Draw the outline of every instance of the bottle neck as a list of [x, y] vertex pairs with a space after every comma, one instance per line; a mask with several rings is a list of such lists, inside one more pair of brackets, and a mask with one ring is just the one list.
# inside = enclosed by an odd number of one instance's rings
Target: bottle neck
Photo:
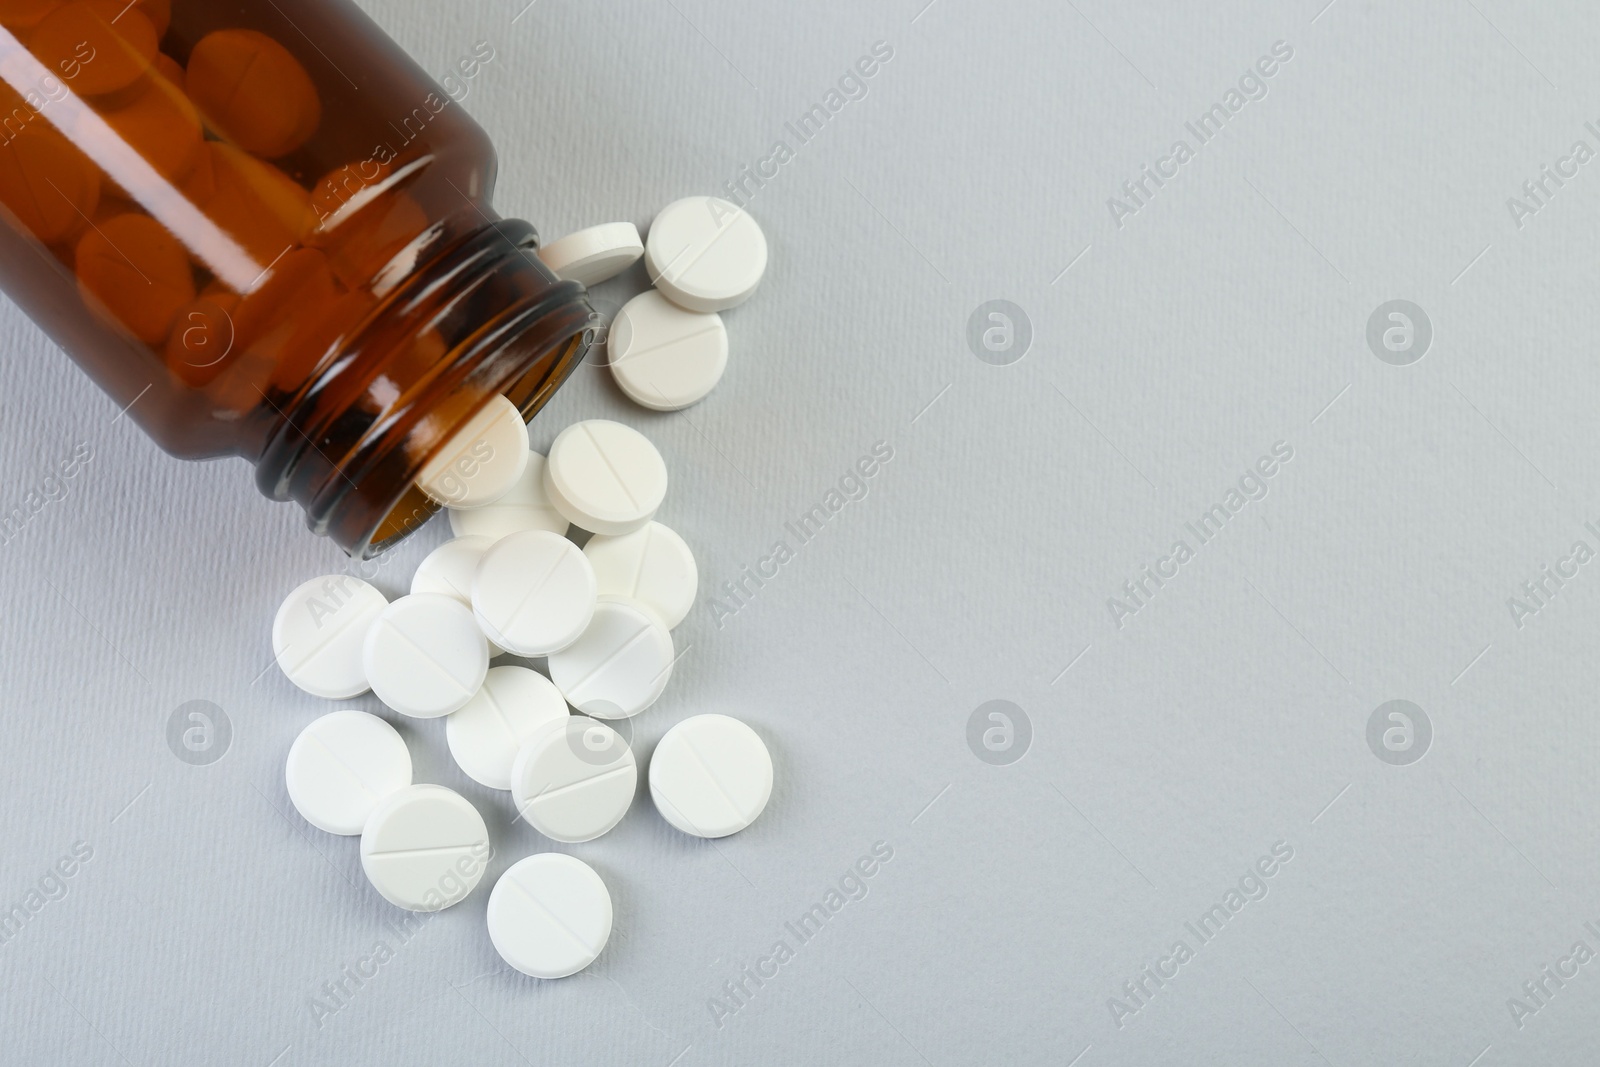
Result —
[[517, 219], [483, 224], [412, 273], [351, 328], [324, 347], [317, 369], [295, 395], [271, 404], [257, 461], [257, 484], [268, 497], [301, 503], [312, 531], [329, 536], [355, 558], [371, 558], [417, 528], [439, 508], [413, 485], [424, 462], [490, 399], [503, 394], [530, 420], [579, 364], [598, 333], [599, 322], [578, 283], [557, 281], [533, 254], [538, 238], [532, 226]]

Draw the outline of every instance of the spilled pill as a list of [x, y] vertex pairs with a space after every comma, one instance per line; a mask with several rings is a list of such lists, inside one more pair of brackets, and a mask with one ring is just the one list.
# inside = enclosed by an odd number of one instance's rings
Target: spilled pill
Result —
[[545, 676], [525, 667], [509, 665], [492, 668], [474, 698], [446, 719], [446, 742], [453, 757], [464, 773], [489, 789], [511, 789], [511, 769], [523, 745], [547, 725], [564, 722], [569, 716], [568, 706], [556, 686]]
[[653, 517], [665, 495], [668, 482], [665, 464], [659, 452], [642, 434], [623, 424], [607, 420], [588, 420], [565, 428], [552, 443], [544, 471], [544, 487], [552, 505], [576, 526], [593, 533], [615, 535], [638, 529]]
[[598, 594], [629, 598], [654, 612], [668, 629], [676, 627], [687, 615], [694, 602], [698, 583], [698, 572], [692, 552], [679, 535], [661, 523], [653, 521], [635, 532], [615, 536], [595, 535], [582, 550], [595, 570]]
[[486, 919], [491, 942], [508, 965], [531, 977], [553, 979], [571, 975], [592, 963], [606, 946], [612, 928], [613, 908], [609, 892], [597, 873], [580, 859], [560, 853], [543, 853], [522, 859], [502, 874], [490, 894]]
[[544, 836], [567, 844], [592, 840], [609, 831], [621, 820], [632, 803], [637, 782], [637, 763], [629, 746], [609, 725], [581, 716], [568, 716], [566, 720], [545, 726], [522, 746], [511, 770], [511, 788], [517, 813]]
[[363, 663], [363, 648], [367, 633], [389, 604], [381, 592], [351, 575], [330, 575], [305, 582], [287, 596], [274, 618], [272, 638], [277, 663], [292, 683], [310, 694], [329, 699], [346, 699], [364, 693], [369, 688]]
[[463, 900], [483, 877], [491, 852], [487, 828], [481, 814], [460, 795], [442, 785], [412, 785], [388, 795], [375, 807], [362, 832], [360, 850], [363, 870], [371, 884], [390, 903], [410, 911], [439, 911]]
[[774, 778], [770, 754], [759, 736], [747, 724], [721, 714], [703, 714], [683, 720], [665, 733], [651, 757], [648, 774], [652, 799], [664, 820], [685, 833], [704, 838], [720, 838], [746, 828], [762, 813], [770, 797]]
[[633, 264], [643, 255], [644, 247], [637, 229], [631, 222], [621, 222], [598, 225], [574, 232], [541, 247], [537, 255], [560, 280], [576, 280], [588, 288], [613, 277]]
[[340, 710], [321, 716], [306, 727], [291, 746], [286, 765], [286, 785], [290, 800], [301, 816], [318, 829], [341, 835], [360, 835], [372, 811], [385, 796], [412, 784], [413, 765], [405, 742], [386, 720], [359, 710]]
[[662, 210], [651, 224], [644, 256], [651, 281], [673, 302], [693, 312], [717, 312], [737, 306], [749, 298], [762, 280], [768, 257], [767, 241], [760, 227], [749, 214], [729, 201], [714, 197], [695, 196], [674, 201]]
[[593, 569], [581, 551], [568, 539], [545, 531], [522, 531], [500, 539], [485, 553], [473, 578], [472, 611], [487, 638], [506, 650], [522, 656], [545, 656], [570, 646], [583, 634], [594, 612], [597, 594]]
[[719, 314], [685, 311], [657, 291], [650, 291], [633, 298], [619, 310], [607, 334], [608, 363], [619, 388], [635, 402], [651, 410], [671, 411], [690, 406], [708, 395], [721, 379], [728, 361], [728, 335]]
[[423, 593], [401, 597], [385, 608], [368, 630], [363, 649], [363, 664], [368, 682], [379, 699], [399, 713], [421, 718], [439, 717], [466, 705], [482, 685], [488, 670], [488, 644], [469, 610], [450, 595]]
[[671, 635], [656, 614], [624, 597], [600, 597], [589, 626], [571, 646], [549, 656], [548, 663], [551, 678], [572, 706], [585, 714], [606, 719], [628, 718], [645, 710], [659, 697], [669, 680], [675, 659]]
[[527, 428], [516, 406], [503, 396], [495, 396], [425, 463], [417, 477], [417, 485], [433, 500], [453, 508], [469, 509], [492, 503], [507, 493], [520, 479], [529, 461], [530, 452]]

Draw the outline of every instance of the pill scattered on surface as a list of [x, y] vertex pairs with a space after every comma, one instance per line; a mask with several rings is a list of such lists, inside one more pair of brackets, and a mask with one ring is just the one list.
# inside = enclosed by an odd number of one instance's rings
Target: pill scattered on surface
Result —
[[730, 202], [716, 197], [695, 196], [675, 201], [663, 209], [651, 224], [644, 256], [650, 278], [671, 301], [693, 312], [717, 312], [737, 306], [752, 296], [766, 269], [769, 248], [762, 230], [749, 214]]
[[618, 535], [636, 530], [652, 519], [666, 493], [668, 479], [665, 464], [659, 452], [642, 434], [620, 423], [607, 420], [587, 420], [565, 428], [552, 443], [544, 471], [544, 487], [551, 504], [577, 527], [597, 534]]
[[545, 455], [531, 451], [526, 466], [517, 482], [501, 497], [489, 504], [471, 509], [451, 509], [448, 513], [450, 526], [455, 536], [482, 535], [497, 540], [512, 533], [528, 530], [542, 530], [563, 535], [571, 524], [550, 502], [543, 486]]
[[[422, 560], [413, 576], [410, 592], [414, 594], [423, 593], [435, 593], [453, 597], [470, 609], [471, 605], [471, 584], [477, 567], [487, 549], [494, 543], [494, 539], [486, 536], [467, 536], [454, 538], [442, 544]], [[506, 652], [491, 640], [489, 644], [491, 660]]]
[[612, 829], [625, 815], [632, 802], [637, 784], [637, 763], [631, 748], [610, 726], [583, 716], [569, 716], [565, 722], [549, 723], [521, 747], [511, 771], [511, 789], [517, 813], [544, 836], [565, 843], [578, 843], [595, 839]]
[[377, 804], [362, 832], [360, 852], [364, 872], [375, 889], [391, 904], [412, 911], [439, 911], [464, 899], [483, 877], [491, 851], [487, 829], [481, 814], [459, 794], [440, 785], [412, 785], [392, 793]]
[[661, 523], [653, 521], [639, 530], [620, 536], [597, 535], [591, 538], [583, 550], [595, 571], [598, 593], [602, 596], [619, 596], [629, 598], [652, 610], [669, 630], [675, 627], [686, 617], [694, 602], [698, 584], [698, 571], [692, 552], [678, 534]]
[[405, 742], [389, 723], [374, 715], [356, 710], [341, 710], [324, 715], [309, 724], [297, 737], [288, 754], [285, 773], [288, 795], [298, 813], [316, 828], [338, 835], [360, 835], [372, 811], [385, 796], [412, 784], [413, 765]]
[[594, 572], [586, 557], [570, 540], [547, 531], [522, 531], [500, 539], [485, 553], [474, 576], [472, 598], [473, 613], [487, 638], [506, 650], [522, 656], [545, 656], [570, 646], [583, 634], [594, 612], [597, 595]]
[[665, 820], [685, 833], [704, 838], [720, 838], [747, 828], [763, 811], [772, 793], [773, 767], [769, 751], [754, 730], [741, 721], [721, 714], [702, 714], [681, 721], [663, 736], [651, 757], [648, 774], [652, 800]]
[[643, 256], [644, 246], [637, 228], [630, 221], [598, 225], [574, 232], [541, 247], [537, 253], [542, 262], [561, 280], [576, 280], [588, 288], [616, 276]]
[[[316, 579], [295, 592], [302, 601], [333, 581], [366, 588], [344, 629], [318, 637], [304, 605], [280, 608], [273, 641], [311, 651], [278, 658], [308, 692], [371, 685], [378, 698], [405, 715], [446, 718], [445, 741], [462, 772], [483, 787], [509, 791], [516, 815], [552, 841], [577, 845], [606, 834], [623, 820], [638, 789], [639, 766], [628, 742], [604, 721], [636, 716], [657, 702], [677, 662], [671, 631], [694, 607], [699, 575], [693, 552], [675, 531], [654, 519], [669, 486], [666, 464], [656, 447], [635, 429], [609, 420], [580, 421], [557, 434], [547, 457], [531, 449], [528, 428], [509, 399], [497, 397], [459, 428], [417, 476], [418, 489], [446, 507], [454, 537], [429, 553], [415, 569], [408, 595], [392, 603], [355, 579]], [[333, 833], [361, 833], [362, 869], [386, 901], [418, 912], [447, 908], [472, 892], [492, 854], [483, 816], [465, 799], [443, 786], [411, 785], [411, 758], [394, 727], [362, 712], [341, 710], [308, 726], [294, 744], [285, 771], [293, 802], [310, 823]], [[750, 216], [724, 201], [700, 197], [675, 202], [659, 215], [642, 252], [660, 288], [629, 300], [611, 323], [607, 354], [617, 385], [635, 402], [658, 411], [678, 410], [709, 395], [726, 369], [730, 341], [718, 311], [748, 299], [766, 269], [767, 241]], [[227, 145], [207, 141], [183, 189], [252, 253], [272, 261], [246, 297], [208, 287], [205, 297], [227, 300], [229, 319], [278, 343], [308, 326], [284, 327], [301, 307], [319, 309], [339, 292], [330, 260], [393, 193], [348, 183], [344, 167], [317, 186], [334, 224], [313, 228], [307, 194], [282, 172]], [[594, 869], [570, 856], [547, 852], [515, 863], [497, 882], [485, 909], [490, 939], [506, 963], [526, 975], [554, 979], [583, 970], [607, 944], [614, 918], [610, 893]], [[707, 713], [679, 722], [657, 744], [647, 773], [653, 802], [665, 822], [692, 837], [719, 838], [747, 829], [769, 804], [774, 780], [772, 756], [756, 731], [729, 716]], [[609, 224], [569, 234], [538, 252], [555, 276], [597, 285], [638, 259], [641, 245], [632, 224]], [[502, 650], [547, 660], [548, 676], [523, 666], [488, 667], [489, 654]], [[421, 335], [406, 357], [421, 366], [445, 355]], [[184, 360], [184, 374], [206, 377], [209, 363]], [[446, 406], [435, 415], [448, 427], [459, 414]]]
[[421, 718], [439, 717], [463, 707], [480, 688], [488, 671], [489, 647], [470, 610], [451, 597], [438, 594], [416, 594], [399, 598], [385, 608], [368, 630], [363, 649], [363, 664], [369, 685], [386, 705], [403, 714]]
[[728, 336], [720, 314], [686, 311], [654, 289], [633, 298], [618, 311], [607, 333], [608, 364], [619, 387], [631, 399], [648, 409], [665, 411], [678, 410], [700, 401], [718, 384], [727, 366]]
[[453, 538], [440, 545], [420, 562], [414, 574], [410, 589], [411, 594], [434, 593], [451, 596], [470, 608], [472, 577], [484, 553], [495, 541], [487, 536], [466, 536]]
[[225, 138], [249, 152], [269, 159], [284, 156], [305, 143], [315, 133], [321, 117], [321, 102], [314, 84], [303, 66], [282, 44], [262, 33], [246, 29], [224, 29], [210, 33], [192, 47], [187, 68], [186, 89], [208, 123]]
[[490, 669], [482, 687], [466, 705], [446, 718], [446, 739], [451, 754], [464, 773], [487, 788], [505, 790], [511, 787], [511, 769], [523, 745], [544, 727], [565, 721], [569, 716], [568, 706], [556, 686], [542, 674], [522, 666], [508, 665]]
[[366, 692], [369, 687], [363, 664], [363, 648], [368, 631], [389, 604], [376, 588], [350, 575], [331, 575], [308, 580], [289, 594], [275, 614], [272, 636], [277, 663], [292, 683], [310, 694], [329, 699], [347, 699]]
[[596, 872], [580, 859], [560, 853], [543, 853], [522, 859], [502, 874], [490, 894], [487, 910], [487, 925], [492, 944], [507, 964], [528, 976], [552, 980], [574, 974], [595, 961], [607, 943], [613, 925], [613, 906], [608, 890]]
[[503, 396], [496, 396], [476, 414], [424, 464], [417, 478], [417, 485], [432, 499], [451, 508], [470, 509], [490, 504], [504, 496], [520, 479], [529, 461], [530, 451], [527, 427], [515, 405]]
[[638, 715], [656, 701], [669, 681], [675, 657], [671, 634], [655, 614], [625, 598], [610, 596], [599, 600], [588, 628], [573, 645], [548, 657], [550, 677], [571, 705], [585, 714], [606, 720]]

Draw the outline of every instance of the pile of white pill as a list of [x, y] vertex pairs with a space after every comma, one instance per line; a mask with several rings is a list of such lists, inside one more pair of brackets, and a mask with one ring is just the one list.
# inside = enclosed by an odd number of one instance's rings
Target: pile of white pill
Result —
[[632, 298], [617, 313], [608, 331], [607, 360], [618, 386], [633, 401], [652, 410], [673, 411], [690, 406], [708, 395], [721, 379], [727, 364], [730, 339], [720, 313], [741, 304], [753, 294], [765, 271], [768, 256], [765, 236], [752, 218], [733, 203], [714, 197], [689, 197], [670, 204], [655, 217], [645, 242], [631, 223], [611, 223], [578, 231], [540, 248], [539, 257], [559, 277], [593, 285], [612, 278], [642, 257], [655, 288]]
[[[419, 473], [418, 487], [447, 508], [453, 536], [421, 561], [407, 594], [391, 602], [374, 587], [348, 574], [316, 578], [295, 589], [278, 610], [272, 634], [276, 661], [293, 684], [314, 696], [341, 701], [372, 691], [389, 709], [416, 718], [444, 717], [448, 750], [464, 774], [482, 787], [507, 793], [515, 813], [546, 838], [567, 845], [595, 840], [623, 820], [638, 790], [639, 764], [630, 744], [608, 723], [640, 714], [661, 697], [677, 661], [672, 632], [693, 606], [699, 577], [693, 555], [681, 536], [654, 519], [668, 489], [667, 467], [654, 445], [632, 428], [609, 420], [582, 421], [561, 431], [545, 456], [534, 451], [518, 409], [501, 397], [487, 406]], [[718, 312], [748, 299], [766, 267], [766, 241], [750, 216], [725, 201], [698, 197], [675, 202], [657, 216], [645, 245], [632, 223], [592, 227], [546, 246], [540, 254], [555, 274], [594, 285], [643, 257], [657, 286], [621, 308], [607, 344], [611, 368], [625, 393], [648, 408], [672, 411], [709, 394], [726, 365], [727, 337]], [[287, 754], [288, 798], [309, 824], [329, 833], [360, 837], [361, 866], [374, 889], [392, 905], [414, 911], [437, 911], [463, 901], [482, 879], [494, 854], [485, 820], [470, 801], [444, 785], [415, 783], [408, 745], [387, 720], [364, 711], [343, 708], [323, 715], [302, 730]], [[503, 960], [525, 975], [556, 979], [582, 970], [601, 953], [613, 927], [612, 897], [597, 872], [576, 856], [546, 851], [521, 859], [499, 876], [487, 904], [488, 936]], [[725, 837], [752, 824], [771, 797], [774, 769], [766, 746], [751, 727], [723, 714], [687, 717], [665, 733], [648, 760], [648, 791], [661, 818], [681, 832], [703, 838]], [[546, 674], [524, 665], [489, 666], [500, 655], [545, 660]], [[581, 550], [568, 533], [590, 533]]]

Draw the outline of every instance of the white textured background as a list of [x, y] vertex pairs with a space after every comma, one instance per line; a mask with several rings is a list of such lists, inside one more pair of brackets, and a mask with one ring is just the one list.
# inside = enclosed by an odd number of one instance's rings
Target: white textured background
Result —
[[[0, 952], [1, 1061], [34, 1064], [1183, 1064], [1495, 1066], [1592, 1062], [1600, 1010], [1600, 961], [1590, 962], [1519, 1026], [1506, 1002], [1600, 926], [1594, 688], [1600, 625], [1600, 563], [1591, 563], [1519, 629], [1506, 602], [1600, 520], [1596, 359], [1600, 162], [1590, 163], [1519, 229], [1505, 202], [1600, 120], [1600, 9], [1578, 0], [1222, 0], [1204, 3], [1014, 0], [715, 4], [700, 0], [369, 0], [365, 7], [437, 77], [486, 39], [497, 52], [464, 101], [501, 148], [500, 209], [554, 235], [720, 188], [881, 39], [895, 56], [751, 203], [773, 249], [763, 290], [728, 318], [734, 354], [718, 392], [680, 416], [631, 408], [597, 368], [584, 368], [535, 426], [540, 444], [581, 416], [621, 417], [659, 442], [675, 482], [662, 515], [698, 552], [706, 596], [768, 550], [878, 440], [895, 458], [750, 604], [718, 629], [708, 599], [676, 633], [687, 653], [664, 700], [634, 723], [641, 756], [680, 717], [710, 710], [746, 717], [771, 743], [780, 782], [761, 822], [718, 845], [684, 839], [641, 798], [616, 832], [571, 850], [601, 871], [617, 904], [611, 946], [583, 976], [542, 984], [503, 967], [482, 928], [487, 886], [402, 944], [360, 872], [357, 842], [313, 831], [288, 806], [281, 767], [293, 735], [326, 707], [269, 670], [271, 614], [290, 587], [342, 563], [290, 507], [259, 498], [242, 463], [184, 464], [164, 456], [15, 309], [0, 310], [0, 510], [12, 507], [81, 441], [96, 457], [0, 554], [5, 610], [0, 904], [18, 902], [80, 841], [93, 856]], [[1119, 230], [1105, 203], [1281, 39], [1295, 54], [1213, 142]], [[1294, 460], [1120, 630], [1105, 602], [1280, 440]], [[717, 1023], [709, 1001], [880, 840], [894, 858], [737, 1012]], [[400, 721], [422, 780], [455, 786], [487, 812], [502, 868], [547, 844], [451, 765], [438, 721]], [[1015, 701], [1032, 720], [1032, 750], [1009, 767], [980, 762], [965, 741], [968, 715], [991, 698]], [[1367, 316], [1393, 297], [1422, 305], [1436, 334], [1420, 363], [1391, 367], [1367, 349]], [[1368, 715], [1395, 697], [1420, 704], [1436, 731], [1425, 759], [1395, 768], [1367, 748]], [[1020, 363], [991, 367], [967, 349], [967, 316], [991, 298], [1021, 305], [1035, 337]], [[211, 766], [181, 763], [164, 738], [174, 708], [200, 698], [226, 709], [232, 746]], [[1279, 841], [1294, 855], [1209, 944], [1185, 931]], [[1119, 1027], [1107, 1001], [1182, 938], [1195, 957]], [[338, 1011], [319, 1019], [311, 999], [383, 939], [395, 953]], [[398, 552], [376, 583], [396, 596], [443, 523]], [[614, 305], [641, 284], [637, 271], [596, 294]]]

